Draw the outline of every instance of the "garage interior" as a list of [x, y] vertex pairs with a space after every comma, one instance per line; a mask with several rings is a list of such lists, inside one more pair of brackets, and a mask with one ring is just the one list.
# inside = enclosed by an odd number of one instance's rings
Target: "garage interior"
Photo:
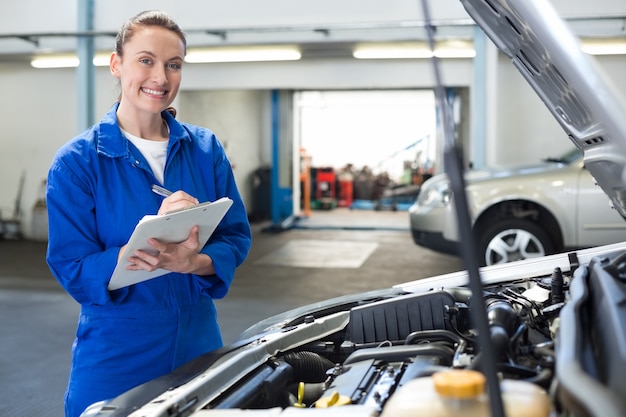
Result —
[[[462, 260], [415, 246], [411, 238], [406, 208], [375, 207], [379, 196], [356, 191], [373, 188], [373, 181], [358, 187], [353, 174], [352, 194], [342, 200], [340, 176], [345, 165], [371, 169], [374, 174], [390, 173], [395, 182], [419, 185], [420, 180], [406, 175], [406, 169], [424, 168], [428, 173], [441, 172], [441, 145], [432, 95], [434, 80], [429, 58], [358, 59], [356, 51], [424, 49], [424, 22], [419, 2], [392, 0], [382, 5], [377, 0], [335, 2], [274, 0], [270, 6], [247, 0], [223, 3], [159, 1], [157, 6], [171, 13], [188, 33], [191, 49], [205, 50], [229, 48], [288, 46], [300, 52], [299, 60], [186, 63], [181, 91], [175, 104], [180, 119], [212, 128], [225, 145], [253, 225], [253, 251], [238, 272], [230, 293], [217, 303], [225, 343], [258, 320], [301, 305], [349, 293], [364, 291], [463, 269]], [[78, 306], [54, 281], [45, 263], [46, 237], [45, 199], [42, 192], [50, 159], [61, 145], [101, 117], [119, 94], [107, 67], [95, 66], [36, 68], [30, 64], [34, 57], [97, 57], [111, 48], [112, 37], [121, 22], [141, 10], [155, 7], [154, 2], [110, 0], [106, 2], [61, 0], [49, 4], [26, 0], [7, 8], [0, 17], [0, 85], [3, 90], [0, 181], [3, 191], [0, 195], [0, 313], [4, 343], [0, 344], [0, 416], [61, 416]], [[463, 146], [465, 166], [482, 167], [533, 162], [547, 155], [562, 154], [570, 145], [562, 130], [512, 66], [471, 22], [458, 1], [431, 2], [439, 42], [471, 55], [441, 58], [444, 81], [453, 105], [458, 139]], [[589, 2], [560, 0], [552, 2], [588, 46], [622, 44], [622, 53], [596, 54], [599, 64], [615, 82], [615, 88], [626, 93], [623, 69], [626, 62], [626, 5], [610, 0]], [[329, 188], [318, 188], [329, 173], [335, 187], [329, 195]], [[302, 188], [305, 178], [321, 180], [309, 188]]]

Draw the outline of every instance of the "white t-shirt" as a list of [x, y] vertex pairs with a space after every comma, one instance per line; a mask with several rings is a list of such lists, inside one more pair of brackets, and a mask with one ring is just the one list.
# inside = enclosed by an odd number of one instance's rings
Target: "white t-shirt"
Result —
[[159, 141], [144, 139], [129, 133], [123, 129], [121, 129], [124, 136], [137, 147], [149, 164], [155, 176], [160, 183], [163, 184], [164, 178], [164, 171], [168, 145], [169, 141]]

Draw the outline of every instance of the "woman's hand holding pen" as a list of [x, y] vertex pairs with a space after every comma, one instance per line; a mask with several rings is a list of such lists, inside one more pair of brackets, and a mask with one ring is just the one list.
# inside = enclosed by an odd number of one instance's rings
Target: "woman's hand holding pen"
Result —
[[[166, 197], [162, 202], [160, 207], [157, 214], [165, 214], [169, 212], [178, 210], [193, 206], [199, 203], [198, 199], [192, 196], [181, 190], [171, 193], [165, 190], [163, 191], [159, 191], [158, 194], [165, 196], [166, 193], [169, 193]], [[154, 186], [152, 191], [157, 192]]]

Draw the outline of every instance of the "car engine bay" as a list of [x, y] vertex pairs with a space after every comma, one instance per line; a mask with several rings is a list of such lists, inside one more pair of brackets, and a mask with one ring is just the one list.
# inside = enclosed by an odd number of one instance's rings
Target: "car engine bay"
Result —
[[[208, 409], [274, 410], [292, 407], [326, 409], [349, 405], [364, 405], [363, 415], [421, 415], [386, 411], [395, 393], [410, 382], [447, 370], [481, 370], [484, 360], [495, 360], [500, 381], [520, 381], [535, 388], [528, 392], [527, 402], [538, 401], [542, 404], [542, 414], [510, 414], [516, 415], [601, 416], [626, 415], [626, 388], [619, 382], [626, 365], [626, 333], [623, 327], [626, 267], [626, 253], [617, 252], [594, 260], [587, 265], [572, 265], [573, 274], [565, 273], [558, 267], [549, 275], [484, 286], [483, 300], [491, 329], [489, 337], [496, 353], [493, 359], [483, 357], [469, 313], [474, 304], [468, 287], [444, 288], [365, 303], [351, 308], [349, 323], [343, 330], [289, 351], [278, 353], [203, 408]], [[305, 317], [305, 321], [314, 321], [316, 317]]]

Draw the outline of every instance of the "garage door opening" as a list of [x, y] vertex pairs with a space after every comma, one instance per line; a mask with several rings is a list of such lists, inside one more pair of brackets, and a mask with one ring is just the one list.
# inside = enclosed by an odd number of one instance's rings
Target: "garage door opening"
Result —
[[[294, 187], [294, 213], [309, 214], [310, 210], [343, 207], [364, 209], [381, 208], [380, 204], [386, 205], [391, 188], [421, 183], [423, 176], [433, 172], [437, 153], [436, 134], [436, 106], [433, 90], [368, 90], [364, 91], [306, 91], [297, 93], [294, 102], [294, 184], [300, 183], [300, 187]], [[346, 189], [350, 176], [353, 180], [350, 191]], [[303, 180], [308, 174], [310, 182], [308, 188]]]

